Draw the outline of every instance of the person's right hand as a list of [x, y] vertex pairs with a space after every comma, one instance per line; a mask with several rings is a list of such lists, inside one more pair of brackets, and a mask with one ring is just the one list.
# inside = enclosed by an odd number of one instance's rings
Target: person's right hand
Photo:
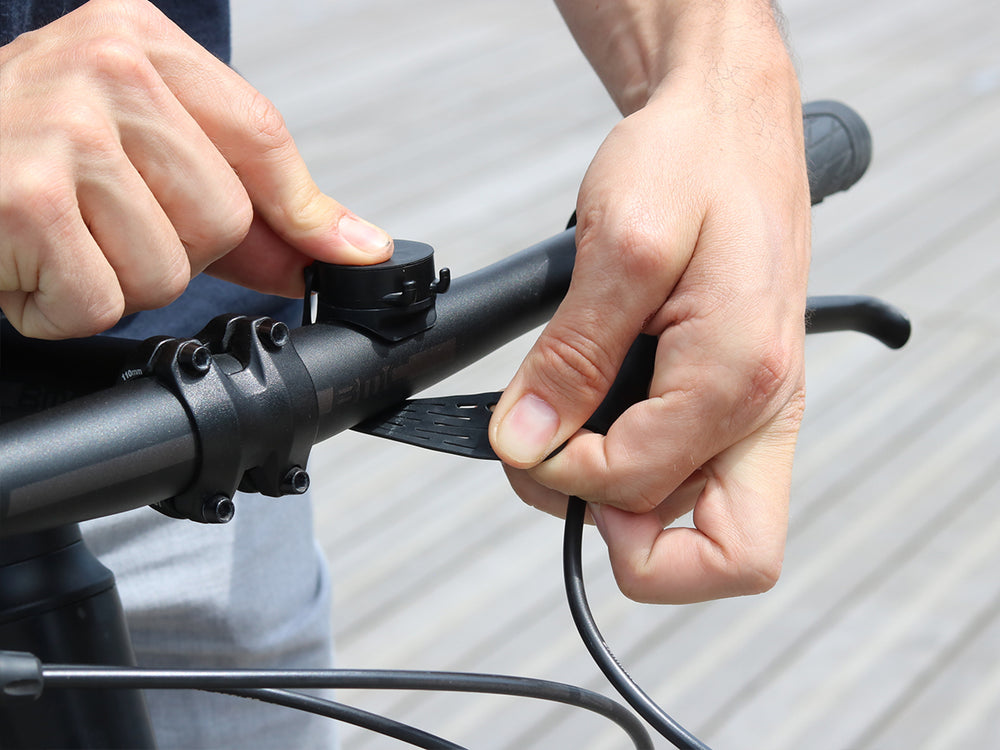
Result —
[[302, 268], [313, 260], [362, 264], [384, 261], [393, 251], [390, 237], [322, 193], [313, 181], [277, 110], [267, 99], [144, 0], [92, 0], [79, 9], [0, 48], [0, 307], [15, 327], [28, 337], [57, 338], [90, 335], [107, 329], [128, 312], [164, 306], [178, 296], [201, 270], [264, 292], [294, 296], [302, 293]]

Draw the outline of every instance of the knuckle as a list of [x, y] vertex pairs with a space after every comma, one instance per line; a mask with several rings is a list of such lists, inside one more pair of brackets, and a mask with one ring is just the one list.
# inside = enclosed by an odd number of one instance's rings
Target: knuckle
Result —
[[580, 400], [588, 403], [603, 396], [615, 373], [615, 364], [610, 354], [588, 337], [575, 331], [566, 331], [557, 336], [547, 336], [541, 349], [541, 366], [538, 371], [548, 390], [567, 400]]
[[612, 568], [614, 577], [619, 590], [629, 599], [638, 603], [651, 604], [661, 604], [668, 600], [664, 598], [663, 592], [665, 583], [663, 571], [657, 569], [649, 555], [636, 553], [629, 557], [612, 558]]
[[623, 222], [619, 230], [614, 246], [627, 277], [631, 279], [648, 279], [656, 276], [662, 265], [662, 238], [655, 233], [649, 222], [637, 221], [630, 218]]
[[58, 115], [58, 122], [55, 126], [60, 132], [60, 136], [74, 153], [102, 158], [110, 155], [120, 147], [115, 128], [107, 114], [97, 100], [74, 99], [60, 104]]
[[735, 353], [724, 362], [710, 363], [688, 368], [675, 374], [676, 384], [674, 389], [685, 402], [696, 404], [701, 419], [714, 421], [724, 432], [744, 432], [748, 424], [758, 424], [762, 416], [769, 417], [777, 411], [776, 405], [785, 396], [791, 397], [793, 388], [802, 390], [802, 367], [790, 349], [777, 340], [759, 348]]
[[160, 308], [172, 302], [184, 292], [190, 280], [191, 271], [185, 249], [180, 241], [146, 247], [143, 265], [118, 271], [118, 281], [127, 308], [131, 310], [146, 310]]
[[[296, 180], [289, 194], [290, 198], [281, 209], [285, 218], [287, 229], [295, 233], [307, 233], [326, 226], [324, 222], [329, 220], [330, 216], [328, 209], [329, 205], [328, 200], [311, 179]], [[330, 223], [340, 222], [338, 218]]]
[[616, 545], [609, 545], [608, 550], [613, 576], [619, 589], [628, 599], [640, 603], [662, 603], [662, 597], [656, 593], [662, 589], [664, 583], [662, 573], [656, 568], [651, 557], [652, 551], [644, 548], [617, 547]]
[[790, 350], [780, 341], [775, 340], [744, 358], [742, 362], [736, 365], [728, 387], [717, 388], [715, 393], [716, 403], [722, 404], [729, 400], [728, 425], [735, 429], [748, 422], [757, 423], [761, 415], [769, 416], [775, 412], [774, 406], [791, 387], [801, 390], [801, 370]]
[[221, 217], [217, 226], [216, 255], [223, 255], [238, 246], [246, 237], [250, 229], [254, 215], [252, 203], [246, 193], [240, 189], [238, 197], [234, 200], [232, 208]]
[[246, 116], [250, 131], [261, 147], [266, 150], [278, 150], [286, 147], [291, 139], [283, 117], [278, 109], [268, 98], [254, 89], [247, 99], [246, 105]]
[[612, 215], [603, 206], [596, 206], [587, 209], [580, 219], [578, 238], [578, 253], [586, 264], [591, 258], [601, 258], [606, 263], [614, 263], [621, 278], [627, 279], [632, 283], [642, 283], [657, 279], [663, 267], [663, 237], [658, 228], [640, 208], [620, 209], [620, 213]]
[[656, 510], [663, 503], [666, 493], [662, 490], [655, 466], [650, 470], [646, 458], [630, 450], [631, 445], [623, 442], [614, 446], [613, 450], [608, 451], [608, 441], [604, 442], [604, 460], [607, 472], [602, 483], [603, 497], [593, 498], [634, 514], [645, 514]]
[[657, 495], [647, 492], [638, 492], [640, 493], [621, 498], [621, 506], [630, 512], [640, 514], [650, 513], [656, 510], [663, 501], [662, 495]]
[[779, 414], [780, 426], [784, 427], [790, 430], [793, 434], [797, 433], [805, 415], [806, 403], [806, 389], [804, 383], [799, 383]]
[[59, 235], [76, 209], [75, 190], [68, 180], [61, 179], [49, 170], [26, 164], [24, 169], [5, 169], [5, 177], [0, 193], [0, 222], [7, 232], [22, 236], [26, 234], [38, 241], [37, 235], [50, 235], [54, 232]]
[[190, 280], [190, 267], [185, 253], [178, 247], [171, 255], [170, 259], [160, 277], [160, 295], [161, 305], [165, 305], [175, 300], [185, 291]]
[[80, 299], [71, 314], [64, 310], [58, 313], [41, 307], [34, 303], [26, 305], [23, 311], [22, 323], [28, 335], [49, 339], [60, 339], [88, 337], [102, 333], [116, 324], [126, 312], [124, 298], [117, 287], [103, 287], [96, 289], [92, 289], [84, 299]]
[[190, 266], [183, 248], [179, 245], [166, 248], [163, 252], [160, 271], [156, 274], [156, 281], [152, 284], [142, 284], [130, 289], [130, 301], [134, 301], [135, 289], [141, 296], [142, 307], [153, 308], [163, 307], [177, 299], [184, 291], [190, 281]]
[[206, 262], [218, 259], [237, 247], [247, 237], [253, 220], [254, 212], [251, 201], [241, 186], [235, 185], [229, 192], [229, 200], [223, 199], [224, 208], [212, 212], [211, 219], [198, 222], [186, 228], [183, 237], [185, 243], [199, 259], [204, 258]]
[[112, 294], [105, 294], [90, 302], [79, 324], [79, 330], [64, 337], [77, 336], [89, 336], [104, 332], [116, 324], [121, 318], [125, 311], [124, 300], [120, 295]]
[[699, 552], [696, 567], [701, 583], [695, 593], [680, 594], [676, 599], [664, 589], [669, 582], [664, 580], [664, 572], [653, 564], [653, 558], [647, 554], [639, 554], [612, 556], [611, 561], [615, 580], [622, 593], [631, 600], [642, 603], [663, 603], [669, 601], [685, 602], [708, 598], [747, 596], [765, 593], [774, 587], [780, 578], [782, 566], [781, 550], [774, 552], [757, 549], [737, 551], [714, 546]]
[[767, 592], [775, 586], [780, 577], [782, 566], [782, 560], [780, 556], [768, 555], [761, 559], [745, 560], [739, 568], [739, 574], [733, 578], [737, 595], [753, 595]]
[[155, 70], [141, 47], [121, 33], [111, 32], [88, 39], [81, 44], [79, 55], [86, 65], [91, 75], [96, 76], [100, 81], [118, 84], [125, 83], [139, 85], [149, 81], [155, 74]]
[[657, 603], [657, 599], [652, 593], [654, 582], [647, 565], [637, 569], [631, 569], [623, 568], [614, 570], [616, 583], [623, 595], [635, 602], [649, 604]]
[[690, 418], [706, 426], [733, 418], [733, 403], [740, 398], [734, 394], [739, 390], [736, 384], [738, 376], [734, 375], [732, 366], [719, 364], [705, 364], [679, 368], [675, 372], [670, 395], [676, 397], [681, 404], [694, 406]]
[[745, 374], [747, 400], [752, 403], [769, 402], [782, 390], [786, 382], [792, 379], [795, 371], [795, 362], [788, 348], [775, 339], [754, 357]]
[[734, 545], [726, 548], [716, 547], [711, 558], [704, 560], [705, 567], [721, 580], [725, 582], [727, 596], [740, 596], [760, 594], [770, 590], [779, 580], [782, 568], [783, 556], [780, 546], [769, 549], [749, 543]]

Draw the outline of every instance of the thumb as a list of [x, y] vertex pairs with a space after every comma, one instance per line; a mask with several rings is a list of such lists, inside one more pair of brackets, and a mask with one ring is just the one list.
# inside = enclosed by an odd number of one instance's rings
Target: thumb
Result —
[[539, 463], [576, 432], [595, 410], [609, 389], [629, 344], [638, 332], [624, 322], [602, 325], [581, 319], [580, 307], [568, 298], [561, 312], [550, 322], [526, 358], [495, 408], [490, 427], [491, 442], [499, 457], [508, 465], [518, 468], [529, 468]]
[[510, 466], [527, 469], [541, 462], [569, 438], [590, 418], [609, 391], [625, 356], [646, 321], [662, 304], [670, 282], [664, 278], [670, 271], [659, 250], [645, 253], [612, 241], [594, 242], [595, 233], [582, 233], [578, 227], [578, 251], [571, 286], [561, 305], [534, 345], [494, 410], [490, 435], [495, 452]]

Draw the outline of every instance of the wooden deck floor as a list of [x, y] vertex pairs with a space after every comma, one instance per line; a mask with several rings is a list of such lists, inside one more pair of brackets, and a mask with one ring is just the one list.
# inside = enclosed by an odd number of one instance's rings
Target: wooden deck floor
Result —
[[[892, 353], [856, 334], [828, 334], [809, 341], [809, 406], [797, 460], [790, 533], [783, 580], [767, 595], [688, 607], [643, 607], [624, 600], [612, 584], [599, 536], [587, 535], [585, 551], [593, 609], [610, 643], [641, 684], [671, 713], [716, 748], [1000, 748], [1000, 265], [1000, 6], [993, 0], [943, 4], [926, 0], [785, 0], [806, 98], [839, 98], [863, 112], [875, 136], [875, 161], [861, 185], [815, 209], [814, 293], [876, 293], [910, 312], [916, 330], [908, 348]], [[246, 0], [235, 4], [236, 64], [248, 78], [279, 104], [321, 184], [336, 197], [399, 236], [429, 241], [457, 275], [557, 232], [570, 210], [583, 169], [617, 116], [549, 4], [540, 0], [393, 2], [386, 0], [268, 3]], [[315, 453], [318, 528], [335, 571], [338, 656], [342, 666], [493, 671], [543, 677], [604, 689], [570, 622], [560, 585], [560, 524], [519, 504], [496, 466], [433, 455], [350, 434], [331, 440]], [[506, 699], [347, 693], [341, 698], [478, 748], [624, 748], [618, 731], [580, 712]], [[520, 341], [440, 387], [439, 392], [475, 392], [504, 386], [527, 346]], [[390, 741], [344, 729], [346, 750], [397, 746]]]

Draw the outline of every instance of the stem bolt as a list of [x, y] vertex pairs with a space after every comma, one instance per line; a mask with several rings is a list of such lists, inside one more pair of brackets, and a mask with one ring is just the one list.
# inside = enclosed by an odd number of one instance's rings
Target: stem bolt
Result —
[[286, 474], [282, 481], [280, 488], [283, 494], [288, 495], [294, 494], [299, 495], [303, 494], [309, 489], [310, 483], [310, 478], [307, 472], [299, 466], [293, 466]]
[[203, 376], [211, 369], [212, 360], [211, 353], [208, 347], [196, 341], [192, 340], [181, 345], [177, 354], [177, 361], [181, 368], [189, 374], [198, 377]]
[[272, 351], [276, 351], [282, 348], [289, 340], [289, 330], [287, 325], [283, 322], [269, 319], [260, 323], [257, 329], [258, 335], [261, 341], [268, 350]]
[[208, 498], [202, 505], [202, 518], [205, 523], [220, 524], [228, 523], [234, 517], [235, 511], [235, 506], [231, 498], [225, 495], [219, 494]]

